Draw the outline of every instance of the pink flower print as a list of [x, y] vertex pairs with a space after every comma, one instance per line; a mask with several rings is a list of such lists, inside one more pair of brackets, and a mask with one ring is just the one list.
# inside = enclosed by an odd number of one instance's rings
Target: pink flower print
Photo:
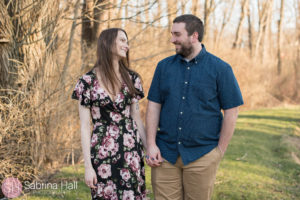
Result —
[[140, 166], [139, 159], [138, 159], [135, 157], [133, 157], [130, 163], [130, 166], [133, 171], [136, 172], [139, 170]]
[[121, 93], [119, 93], [116, 98], [115, 100], [116, 104], [118, 104], [122, 102], [123, 102], [124, 98], [124, 95]]
[[82, 78], [84, 80], [90, 85], [91, 83], [91, 79], [92, 81], [91, 76], [87, 75], [83, 75]]
[[123, 180], [125, 180], [127, 182], [131, 177], [130, 173], [128, 169], [121, 169], [120, 174]]
[[92, 115], [94, 119], [100, 119], [101, 118], [100, 109], [99, 107], [94, 107], [93, 105], [92, 110]]
[[140, 157], [138, 153], [136, 152], [138, 151], [133, 151], [133, 157], [137, 158], [140, 162]]
[[110, 116], [114, 122], [120, 123], [119, 122], [121, 119], [121, 115], [118, 113], [112, 112], [111, 111]]
[[116, 191], [115, 193], [116, 185], [110, 180], [109, 180], [103, 191], [104, 195], [103, 195], [105, 199], [116, 199]]
[[[140, 176], [138, 176], [138, 185], [141, 186], [144, 184], [144, 179]], [[140, 191], [139, 190], [139, 192], [140, 192]]]
[[100, 99], [103, 99], [107, 97], [106, 93], [105, 93], [104, 89], [99, 86], [99, 83], [97, 79], [95, 79], [94, 82], [94, 88], [95, 92], [99, 95]]
[[[136, 172], [140, 169], [140, 158], [137, 152], [135, 151], [132, 152], [132, 153], [130, 152], [125, 152], [124, 157], [125, 155], [125, 159], [127, 163], [135, 173]], [[133, 156], [132, 154], [133, 153]]]
[[126, 146], [130, 149], [132, 149], [135, 145], [135, 141], [131, 135], [129, 134], [124, 134], [123, 137], [123, 142], [124, 146]]
[[94, 147], [98, 142], [98, 138], [97, 134], [93, 134], [91, 140], [91, 147]]
[[91, 100], [95, 101], [96, 100], [98, 99], [98, 94], [96, 90], [94, 89], [92, 89], [91, 92]]
[[126, 123], [125, 126], [128, 132], [133, 132], [132, 125], [131, 123]]
[[112, 137], [108, 136], [106, 137], [104, 137], [102, 143], [102, 144], [108, 151], [112, 151], [114, 149], [115, 143], [114, 139]]
[[103, 196], [103, 190], [105, 186], [104, 183], [101, 182], [97, 184], [97, 195], [101, 197]]
[[98, 168], [98, 173], [101, 177], [101, 178], [105, 179], [109, 177], [110, 175], [111, 177], [111, 165], [107, 164], [101, 164]]
[[119, 144], [117, 143], [115, 143], [114, 147], [111, 151], [111, 156], [115, 156], [119, 150]]
[[126, 116], [128, 119], [130, 116], [130, 106], [126, 106], [126, 107], [122, 112], [122, 114]]
[[98, 154], [100, 159], [104, 159], [105, 158], [108, 156], [108, 152], [107, 148], [103, 147], [105, 146], [100, 146], [99, 149]]
[[84, 85], [82, 81], [80, 81], [77, 85], [75, 90], [76, 90], [77, 97], [81, 98], [81, 94], [82, 94], [84, 89]]
[[127, 85], [125, 85], [124, 90], [125, 93], [128, 93], [129, 91], [129, 87], [128, 89]]
[[131, 152], [125, 152], [124, 156], [125, 160], [127, 163], [129, 165], [133, 157]]
[[126, 191], [128, 190], [124, 190], [123, 195], [123, 196], [122, 200], [134, 200], [134, 192], [132, 190]]
[[106, 135], [115, 138], [113, 139], [117, 139], [119, 137], [119, 133], [120, 131], [118, 127], [119, 126], [114, 125], [110, 125], [108, 128], [108, 130], [106, 134]]
[[93, 127], [93, 131], [97, 130], [95, 129], [103, 125], [101, 122], [96, 122]]

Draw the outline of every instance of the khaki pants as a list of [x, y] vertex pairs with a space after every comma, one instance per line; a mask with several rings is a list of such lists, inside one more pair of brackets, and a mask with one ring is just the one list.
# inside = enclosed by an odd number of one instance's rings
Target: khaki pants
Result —
[[185, 166], [184, 166], [180, 156], [174, 165], [165, 160], [159, 167], [154, 167], [151, 171], [153, 192], [156, 200], [210, 200], [212, 195], [214, 183], [216, 176], [216, 172], [220, 162], [222, 158], [222, 155], [218, 147], [216, 147], [210, 152], [205, 155], [199, 159]]

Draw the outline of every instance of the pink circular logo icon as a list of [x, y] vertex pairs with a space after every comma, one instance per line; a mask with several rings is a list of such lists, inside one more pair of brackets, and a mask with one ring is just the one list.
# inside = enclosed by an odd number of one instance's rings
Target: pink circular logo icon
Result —
[[17, 197], [21, 194], [22, 190], [22, 185], [18, 178], [8, 177], [10, 178], [5, 178], [2, 184], [1, 188], [4, 195], [8, 198], [13, 198]]

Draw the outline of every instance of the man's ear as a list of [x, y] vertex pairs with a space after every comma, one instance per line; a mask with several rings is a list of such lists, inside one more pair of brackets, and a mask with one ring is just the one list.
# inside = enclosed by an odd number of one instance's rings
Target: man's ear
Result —
[[199, 36], [198, 32], [194, 32], [192, 35], [192, 40], [193, 44], [194, 42], [198, 42], [198, 36]]

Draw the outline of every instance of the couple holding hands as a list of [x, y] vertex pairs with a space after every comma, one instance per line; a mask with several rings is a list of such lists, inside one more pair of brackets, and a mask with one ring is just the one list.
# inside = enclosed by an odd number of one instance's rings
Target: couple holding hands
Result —
[[129, 68], [129, 54], [128, 37], [124, 30], [117, 28], [106, 29], [100, 34], [97, 45], [97, 60], [94, 68], [79, 79], [72, 94], [72, 98], [79, 100], [79, 111], [81, 126], [81, 138], [85, 169], [85, 182], [91, 189], [92, 199], [123, 199], [130, 200], [146, 199], [144, 156], [147, 164], [151, 167], [151, 174], [154, 196], [156, 200], [207, 200], [211, 199], [217, 169], [233, 134], [238, 113], [238, 106], [243, 104], [242, 96], [234, 74], [230, 65], [206, 51], [205, 47], [202, 43], [204, 29], [202, 21], [194, 15], [180, 15], [173, 20], [171, 43], [175, 44], [176, 54], [166, 58], [159, 62], [156, 68], [147, 98], [148, 102], [146, 117], [146, 131], [140, 116], [139, 102], [144, 96], [141, 78], [138, 73]]

